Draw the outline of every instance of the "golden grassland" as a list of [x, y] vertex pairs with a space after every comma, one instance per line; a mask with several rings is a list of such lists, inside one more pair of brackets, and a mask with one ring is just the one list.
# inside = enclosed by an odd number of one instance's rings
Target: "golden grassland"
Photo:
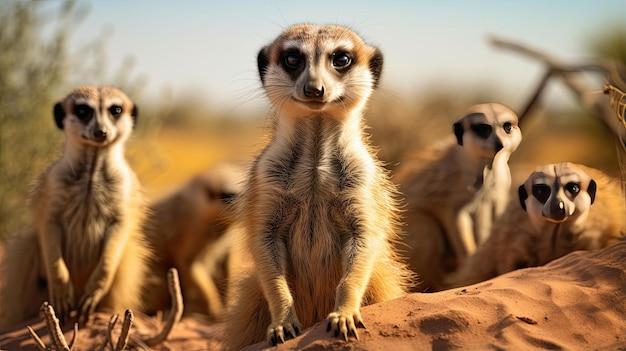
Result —
[[[264, 121], [250, 119], [226, 127], [213, 123], [189, 126], [167, 127], [161, 128], [155, 135], [134, 139], [129, 148], [129, 157], [144, 187], [149, 198], [157, 198], [181, 185], [195, 175], [220, 162], [251, 160], [265, 143], [268, 130], [263, 125]], [[570, 162], [581, 163], [604, 171], [615, 176], [620, 176], [614, 138], [597, 120], [589, 117], [581, 125], [565, 127], [558, 123], [549, 123], [539, 117], [521, 127], [525, 138], [511, 159], [511, 168], [515, 187], [523, 182], [533, 169], [540, 165], [548, 163]], [[397, 151], [390, 153], [388, 149], [393, 148], [394, 135], [384, 135], [385, 131], [371, 128], [372, 142], [380, 149], [379, 156], [388, 164], [392, 171], [397, 165], [402, 163], [402, 158], [421, 146], [407, 146], [399, 156]], [[429, 132], [418, 129], [405, 130], [405, 132], [415, 134], [416, 139]], [[440, 134], [451, 133], [445, 128], [441, 128]]]
[[204, 171], [210, 167], [221, 162], [242, 161], [251, 159], [262, 144], [264, 132], [255, 121], [251, 121], [238, 128], [225, 128], [208, 125], [204, 126], [195, 126], [162, 128], [153, 136], [133, 139], [129, 149], [129, 158], [143, 186], [147, 196], [151, 199], [158, 198], [181, 185], [195, 175]]

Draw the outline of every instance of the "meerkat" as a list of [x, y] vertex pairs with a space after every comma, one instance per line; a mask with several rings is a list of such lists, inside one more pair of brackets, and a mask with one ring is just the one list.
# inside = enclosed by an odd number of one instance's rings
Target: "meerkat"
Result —
[[258, 54], [258, 68], [262, 84], [275, 110], [271, 140], [254, 161], [241, 196], [235, 200], [239, 219], [244, 227], [244, 242], [252, 260], [252, 267], [239, 282], [226, 323], [226, 349], [237, 349], [264, 340], [275, 345], [298, 335], [301, 330], [326, 319], [329, 331], [347, 340], [351, 337], [358, 338], [357, 327], [364, 327], [360, 312], [361, 306], [395, 298], [405, 294], [410, 283], [410, 272], [396, 255], [393, 245], [397, 238], [399, 216], [396, 205], [395, 188], [373, 153], [363, 129], [362, 115], [369, 97], [378, 83], [382, 71], [383, 57], [378, 49], [367, 44], [349, 28], [333, 25], [302, 24], [289, 27]]
[[409, 267], [420, 276], [420, 283], [413, 291], [430, 291], [442, 289], [445, 274], [456, 269], [458, 262], [475, 251], [477, 243], [485, 240], [486, 233], [497, 216], [503, 212], [508, 200], [511, 178], [508, 162], [511, 155], [517, 148], [522, 138], [516, 113], [500, 103], [487, 103], [473, 106], [453, 125], [454, 136], [431, 148], [423, 150], [410, 159], [397, 170], [394, 181], [405, 196], [406, 235], [398, 248], [407, 251]]
[[47, 300], [64, 320], [75, 310], [81, 324], [95, 310], [122, 312], [126, 309], [140, 310], [142, 305], [141, 297], [143, 282], [147, 274], [146, 262], [150, 255], [141, 228], [146, 211], [138, 180], [124, 158], [125, 143], [130, 136], [137, 119], [137, 108], [124, 92], [112, 87], [81, 86], [73, 90], [62, 100], [55, 105], [53, 112], [56, 125], [66, 135], [63, 155], [40, 176], [30, 199], [30, 203], [34, 224], [23, 234], [13, 239], [8, 245], [5, 266], [2, 302], [3, 306], [3, 323], [9, 325], [37, 315], [42, 303]]
[[184, 315], [200, 317], [206, 316], [212, 321], [222, 314], [226, 296], [226, 283], [228, 276], [228, 260], [233, 234], [232, 216], [228, 215], [229, 204], [240, 191], [244, 181], [245, 165], [232, 163], [221, 163], [195, 176], [182, 187], [170, 195], [153, 203], [150, 207], [150, 216], [146, 225], [146, 233], [148, 241], [155, 251], [155, 258], [150, 263], [151, 278], [145, 294], [149, 313], [169, 308], [170, 299], [165, 278], [170, 267], [178, 268], [184, 302]]
[[625, 200], [619, 180], [610, 177], [598, 170], [577, 164], [568, 163], [542, 165], [529, 176], [525, 183], [519, 187], [519, 197], [511, 200], [504, 215], [495, 223], [492, 234], [482, 247], [460, 267], [458, 271], [451, 274], [447, 279], [451, 287], [470, 285], [517, 269], [542, 265], [576, 250], [587, 250], [603, 248], [622, 240], [626, 235], [623, 228], [626, 224], [625, 207]]

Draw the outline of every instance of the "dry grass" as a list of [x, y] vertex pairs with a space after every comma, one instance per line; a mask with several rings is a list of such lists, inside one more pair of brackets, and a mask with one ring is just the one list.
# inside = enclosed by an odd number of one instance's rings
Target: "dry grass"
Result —
[[193, 176], [220, 162], [249, 160], [253, 157], [262, 144], [264, 132], [256, 120], [241, 121], [237, 126], [225, 127], [209, 123], [199, 126], [195, 125], [187, 127], [163, 128], [153, 136], [133, 140], [129, 148], [129, 155], [134, 168], [149, 198], [157, 198], [172, 190], [188, 180]]
[[[265, 121], [257, 119], [243, 119], [234, 124], [224, 125], [212, 122], [187, 126], [163, 127], [155, 136], [132, 140], [129, 152], [131, 161], [149, 197], [158, 197], [177, 187], [198, 173], [219, 162], [251, 160], [264, 143], [266, 133], [262, 126]], [[514, 174], [514, 184], [521, 183], [535, 167], [546, 163], [571, 162], [580, 163], [603, 170], [619, 177], [619, 168], [613, 136], [603, 126], [600, 121], [589, 116], [566, 115], [556, 118], [552, 115], [534, 115], [521, 126], [524, 138], [520, 146], [511, 159], [512, 170]], [[380, 149], [379, 156], [393, 170], [402, 159], [414, 151], [430, 145], [431, 140], [451, 133], [450, 124], [458, 117], [449, 111], [433, 114], [415, 110], [406, 109], [386, 114], [384, 121], [372, 121], [376, 114], [369, 113], [368, 117], [373, 143]], [[371, 112], [381, 110], [374, 106]], [[466, 109], [458, 107], [459, 114]]]

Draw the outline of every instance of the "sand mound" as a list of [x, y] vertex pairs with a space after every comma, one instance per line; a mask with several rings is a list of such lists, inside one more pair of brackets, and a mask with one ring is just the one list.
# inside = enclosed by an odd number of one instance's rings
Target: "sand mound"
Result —
[[[626, 348], [626, 241], [612, 247], [594, 252], [575, 252], [545, 266], [515, 271], [488, 281], [463, 288], [429, 294], [412, 294], [402, 298], [363, 308], [361, 313], [368, 329], [360, 329], [360, 340], [346, 343], [327, 334], [325, 323], [320, 323], [305, 331], [301, 336], [278, 346], [276, 350], [473, 350], [481, 349], [538, 350], [584, 349], [613, 350]], [[155, 349], [186, 350], [212, 350], [220, 348], [220, 325], [208, 326], [189, 320], [178, 325], [165, 343]], [[109, 316], [98, 314], [90, 327], [81, 329], [75, 350], [100, 349], [105, 337], [106, 326]], [[25, 328], [25, 324], [0, 333], [0, 350], [36, 350]], [[153, 318], [138, 316], [136, 332], [147, 334], [156, 332], [160, 324]], [[34, 320], [30, 323], [42, 337], [47, 334], [42, 322]], [[268, 348], [264, 342], [247, 348], [252, 351]], [[69, 341], [73, 332], [69, 329], [65, 334]]]
[[[366, 330], [360, 329], [360, 340], [348, 344], [334, 338], [327, 332], [325, 323], [320, 323], [309, 329], [302, 335], [279, 346], [277, 350], [477, 350], [497, 349], [518, 350], [542, 350], [581, 349], [613, 350], [626, 348], [626, 241], [606, 249], [595, 252], [576, 252], [544, 266], [516, 271], [482, 283], [463, 288], [429, 294], [412, 294], [399, 299], [362, 308], [362, 316], [367, 326]], [[264, 342], [248, 348], [253, 351], [268, 347]]]

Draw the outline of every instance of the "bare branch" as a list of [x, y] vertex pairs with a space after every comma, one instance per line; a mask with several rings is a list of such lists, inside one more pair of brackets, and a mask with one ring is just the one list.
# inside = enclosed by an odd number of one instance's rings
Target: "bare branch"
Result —
[[530, 112], [531, 112], [533, 108], [539, 100], [540, 95], [542, 94], [548, 82], [552, 75], [552, 72], [549, 70], [543, 77], [535, 90], [535, 92], [531, 98], [529, 99], [524, 108], [518, 115], [518, 119], [520, 123]]
[[110, 345], [113, 350], [115, 345], [113, 341], [112, 332], [117, 321], [120, 315], [116, 314], [110, 317], [107, 330], [107, 340]]
[[145, 339], [138, 336], [131, 336], [129, 332], [133, 321], [133, 314], [131, 310], [126, 310], [125, 318], [117, 345], [114, 347], [112, 332], [117, 321], [118, 315], [111, 316], [109, 323], [107, 334], [108, 342], [113, 350], [118, 351], [122, 351], [127, 345], [129, 341], [133, 346], [148, 349], [152, 346], [156, 345], [166, 340], [173, 327], [182, 319], [183, 306], [184, 308], [178, 273], [175, 268], [171, 268], [168, 272], [168, 286], [172, 301], [172, 306], [165, 324], [160, 332], [153, 336]]
[[144, 344], [148, 346], [154, 346], [166, 340], [173, 327], [179, 322], [182, 317], [183, 309], [183, 301], [177, 269], [171, 267], [168, 273], [168, 286], [172, 302], [172, 306], [168, 315], [168, 318], [162, 330], [155, 336], [139, 340], [130, 340], [139, 345]]
[[554, 73], [572, 73], [588, 71], [597, 71], [605, 74], [608, 70], [606, 66], [607, 65], [595, 63], [575, 64], [566, 64], [557, 58], [539, 50], [531, 47], [529, 45], [515, 42], [492, 35], [488, 39], [491, 44], [499, 48], [511, 50], [540, 61], [549, 67], [549, 69], [554, 71]]
[[614, 108], [614, 112], [619, 120], [624, 126], [626, 129], [626, 122], [625, 118], [626, 110], [626, 94], [622, 90], [615, 86], [611, 84], [607, 80], [607, 82], [604, 88], [604, 93], [609, 95], [610, 99], [610, 105]]
[[52, 340], [57, 350], [64, 351], [70, 351], [71, 349], [67, 343], [64, 336], [59, 324], [59, 321], [55, 314], [54, 308], [48, 302], [44, 302], [41, 307], [40, 311], [40, 315], [45, 322], [50, 332]]
[[612, 62], [614, 63], [610, 66], [609, 75], [605, 80], [604, 93], [609, 95], [610, 100], [610, 104], [613, 108], [618, 119], [626, 129], [626, 116], [625, 118], [626, 110], [626, 83], [623, 78], [626, 74], [626, 67], [625, 67], [617, 62]]
[[72, 349], [73, 349], [73, 347], [78, 338], [78, 323], [74, 323], [74, 325], [73, 329], [74, 333], [71, 340], [69, 344], [69, 348]]
[[[604, 74], [610, 73], [611, 69], [610, 65], [603, 63], [568, 65], [560, 60], [537, 49], [532, 48], [525, 44], [517, 43], [497, 37], [492, 37], [488, 40], [496, 47], [512, 50], [540, 61], [548, 67], [548, 71], [542, 80], [523, 112], [524, 114], [528, 112], [535, 103], [550, 78], [556, 75], [562, 77], [564, 83], [577, 97], [580, 103], [595, 116], [604, 122], [620, 140], [623, 145], [626, 145], [626, 134], [623, 123], [618, 123], [622, 120], [616, 120], [611, 108], [602, 94], [598, 94], [581, 83], [573, 77], [574, 73], [593, 71], [601, 72]], [[524, 115], [520, 113], [520, 119]]]
[[48, 350], [46, 346], [37, 334], [32, 328], [31, 326], [27, 326], [27, 328], [31, 336], [35, 343], [35, 346], [41, 351], [46, 351]]
[[121, 351], [125, 349], [128, 343], [129, 337], [129, 331], [132, 325], [133, 321], [133, 315], [131, 310], [127, 309], [125, 313], [125, 318], [122, 326], [122, 330], [115, 349], [117, 351]]

